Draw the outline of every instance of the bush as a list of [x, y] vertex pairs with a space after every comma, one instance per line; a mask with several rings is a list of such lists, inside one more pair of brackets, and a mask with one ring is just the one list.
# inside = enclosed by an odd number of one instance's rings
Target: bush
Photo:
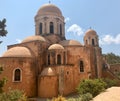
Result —
[[80, 96], [79, 98], [70, 98], [66, 101], [81, 101], [81, 100]]
[[88, 93], [92, 94], [93, 97], [97, 95], [101, 92], [105, 90], [106, 84], [102, 79], [93, 79], [95, 80], [89, 79], [85, 79], [87, 80], [83, 80], [82, 83], [81, 81], [78, 87], [77, 88], [78, 91], [81, 95], [84, 94]]
[[[3, 93], [3, 88], [7, 81], [7, 78], [3, 77], [5, 78], [0, 79], [0, 93]], [[0, 64], [0, 75], [3, 71], [3, 68]]]
[[3, 88], [7, 81], [7, 79], [6, 78], [2, 78], [0, 81], [0, 93], [3, 93]]
[[92, 100], [93, 96], [92, 98], [92, 94], [88, 93], [81, 95], [76, 97], [70, 98], [66, 101], [88, 101]]
[[27, 99], [25, 95], [22, 91], [16, 90], [12, 90], [10, 89], [6, 94], [5, 92], [0, 94], [0, 101], [27, 101]]
[[88, 101], [92, 100], [93, 97], [92, 94], [88, 93], [81, 95], [81, 100], [79, 101]]
[[102, 80], [105, 82], [106, 82], [106, 88], [109, 88], [113, 86], [117, 86], [117, 80], [113, 80], [106, 78]]

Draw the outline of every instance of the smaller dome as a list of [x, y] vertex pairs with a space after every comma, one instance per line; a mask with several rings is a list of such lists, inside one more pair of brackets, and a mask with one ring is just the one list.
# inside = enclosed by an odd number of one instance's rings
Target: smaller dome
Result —
[[85, 36], [95, 35], [96, 37], [97, 33], [95, 30], [91, 29], [90, 29], [86, 31]]
[[64, 47], [62, 45], [58, 44], [54, 44], [52, 45], [47, 49], [49, 50], [53, 50], [60, 49], [64, 49]]
[[22, 43], [30, 42], [35, 41], [41, 41], [46, 42], [45, 38], [39, 35], [34, 35], [36, 36], [30, 36], [23, 40]]
[[61, 44], [63, 46], [82, 46], [82, 45], [79, 41], [73, 40], [64, 40], [58, 43]]
[[41, 72], [41, 76], [52, 76], [56, 75], [54, 70], [53, 69], [49, 67], [50, 68], [46, 68]]
[[44, 5], [38, 10], [37, 14], [40, 15], [45, 15], [43, 14], [47, 15], [45, 14], [50, 14], [62, 16], [62, 13], [58, 7], [52, 4], [46, 4]]
[[11, 48], [6, 51], [3, 55], [2, 57], [32, 57], [31, 53], [29, 49], [25, 47], [20, 47], [16, 46], [16, 47]]

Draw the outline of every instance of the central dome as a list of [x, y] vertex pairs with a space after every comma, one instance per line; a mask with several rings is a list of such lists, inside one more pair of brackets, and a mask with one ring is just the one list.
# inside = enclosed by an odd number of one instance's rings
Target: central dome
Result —
[[45, 38], [41, 36], [37, 35], [33, 36], [30, 36], [24, 39], [22, 42], [23, 43], [35, 41], [39, 40], [38, 41], [46, 42]]
[[43, 14], [47, 15], [45, 14], [50, 14], [62, 16], [62, 13], [58, 7], [52, 4], [46, 4], [44, 5], [39, 9], [37, 14], [40, 15], [45, 15]]

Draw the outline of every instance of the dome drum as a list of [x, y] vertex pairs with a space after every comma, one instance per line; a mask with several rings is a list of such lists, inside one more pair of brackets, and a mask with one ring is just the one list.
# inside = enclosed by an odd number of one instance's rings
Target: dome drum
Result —
[[64, 20], [64, 16], [63, 18], [62, 13], [60, 9], [56, 6], [52, 4], [46, 4], [42, 6], [38, 11], [36, 16], [35, 17], [36, 35], [41, 35], [50, 33], [48, 34], [58, 34], [62, 36], [63, 38], [65, 35], [65, 31], [64, 26], [65, 28]]

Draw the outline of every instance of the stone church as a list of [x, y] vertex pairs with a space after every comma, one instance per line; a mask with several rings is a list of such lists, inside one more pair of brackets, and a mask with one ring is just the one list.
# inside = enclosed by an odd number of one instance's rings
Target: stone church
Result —
[[7, 83], [4, 88], [6, 92], [9, 88], [14, 89], [19, 89], [24, 91], [28, 97], [53, 97], [61, 94], [62, 95], [67, 95], [76, 91], [76, 87], [77, 87], [81, 80], [85, 79], [94, 78], [101, 78], [102, 74], [102, 56], [101, 49], [99, 46], [99, 41], [98, 36], [96, 31], [91, 29], [87, 30], [84, 35], [84, 45], [79, 42], [75, 40], [67, 40], [65, 37], [65, 24], [64, 17], [62, 14], [61, 10], [55, 5], [49, 3], [42, 6], [38, 11], [34, 19], [35, 19], [35, 35], [33, 36], [29, 36], [22, 41], [21, 43], [8, 46], [8, 50], [0, 57], [0, 64], [3, 66], [4, 70], [2, 74], [1, 73], [0, 78], [5, 77], [8, 79]]

